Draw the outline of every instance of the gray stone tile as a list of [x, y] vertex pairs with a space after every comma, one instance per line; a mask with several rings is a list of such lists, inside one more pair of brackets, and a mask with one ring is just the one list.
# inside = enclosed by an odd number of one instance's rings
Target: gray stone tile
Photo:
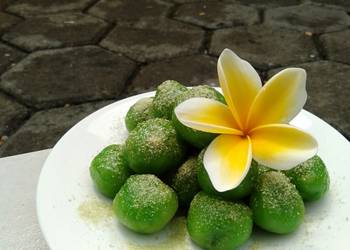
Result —
[[6, 72], [4, 71], [12, 66], [13, 66], [26, 55], [26, 54], [16, 49], [6, 45], [0, 42], [0, 74], [4, 72]]
[[5, 9], [5, 5], [7, 5], [6, 1], [2, 1], [1, 3], [0, 1], [0, 11], [4, 10]]
[[11, 98], [1, 93], [0, 94], [0, 138], [8, 133], [10, 133], [13, 129], [18, 127], [18, 126], [25, 118], [28, 114], [28, 109]]
[[297, 29], [301, 31], [308, 31], [314, 33], [319, 33], [335, 31], [344, 29], [350, 26], [350, 18], [345, 11], [339, 9], [322, 7], [318, 5], [310, 4], [302, 4], [304, 5], [285, 7], [281, 7], [267, 10], [265, 17], [265, 23], [270, 24], [278, 25], [284, 28], [293, 29]]
[[60, 108], [37, 112], [14, 134], [8, 140], [0, 149], [0, 155], [1, 157], [35, 151], [53, 147], [58, 140], [74, 125], [89, 114], [100, 108], [109, 104], [111, 102], [99, 102], [95, 103], [90, 103], [68, 107]]
[[196, 25], [202, 26], [206, 28], [213, 29], [224, 27], [233, 26], [246, 25], [250, 25], [258, 22], [259, 18], [257, 10], [254, 8], [237, 4], [228, 3], [212, 1], [203, 1], [194, 3], [184, 4], [180, 6], [174, 14], [173, 18], [178, 20]]
[[210, 48], [210, 53], [218, 56], [224, 48], [230, 48], [242, 57], [247, 60], [255, 66], [264, 69], [272, 67], [287, 65], [314, 60], [318, 58], [318, 54], [311, 37], [305, 35], [303, 32], [291, 30], [262, 25], [264, 26], [256, 25], [258, 26], [238, 27], [231, 29], [224, 29], [215, 31], [212, 37]]
[[270, 8], [284, 6], [298, 5], [299, 4], [303, 1], [301, 0], [227, 0], [225, 1], [234, 2], [238, 2], [242, 4], [249, 5], [261, 8]]
[[328, 33], [320, 36], [320, 40], [326, 52], [328, 58], [331, 60], [350, 64], [350, 30], [344, 30], [346, 31], [341, 31], [332, 33]]
[[193, 35], [195, 35], [199, 32], [204, 30], [201, 28], [175, 20], [167, 18], [161, 17], [146, 17], [141, 19], [140, 19], [130, 24], [117, 24], [117, 26], [122, 27], [136, 28], [143, 29], [153, 29], [162, 31], [166, 32], [167, 31], [177, 31], [192, 32], [196, 33]]
[[11, 27], [21, 21], [21, 19], [12, 15], [10, 15], [6, 13], [0, 11], [0, 35], [2, 34], [6, 31]]
[[[229, 47], [261, 70], [289, 65], [304, 67], [308, 72], [308, 86], [309, 98], [306, 108], [327, 121], [350, 137], [349, 96], [350, 66], [342, 63], [350, 64], [350, 43], [349, 21], [350, 4], [349, 0], [222, 0], [218, 1], [192, 0], [0, 0], [0, 35], [5, 42], [0, 44], [0, 89], [8, 94], [0, 94], [0, 155], [10, 155], [52, 147], [64, 132], [89, 113], [106, 104], [91, 103], [37, 112], [19, 130], [15, 131], [29, 116], [29, 110], [18, 102], [40, 109], [105, 99], [114, 99], [154, 89], [160, 83], [168, 79], [178, 80], [188, 86], [202, 84], [217, 85], [216, 58], [208, 55], [198, 55], [207, 47], [210, 55], [218, 56], [224, 47]], [[323, 34], [319, 38], [321, 47], [330, 61], [312, 62], [319, 59], [313, 43], [312, 33]], [[99, 44], [107, 49], [94, 46], [76, 47], [100, 41], [105, 32], [106, 22], [116, 23], [116, 28]], [[264, 25], [255, 26], [260, 22], [258, 8], [265, 9]], [[136, 63], [118, 53], [143, 63], [135, 76]], [[31, 51], [49, 49], [44, 51], [35, 52], [28, 56], [15, 47]], [[204, 29], [214, 29], [212, 38], [205, 37]], [[71, 46], [75, 47], [64, 49], [51, 49]], [[15, 15], [26, 17], [25, 21]], [[83, 10], [90, 14], [79, 14]], [[130, 86], [124, 85], [131, 80]]]
[[217, 59], [215, 58], [203, 55], [192, 55], [194, 56], [181, 57], [166, 61], [151, 63], [141, 69], [136, 76], [127, 90], [128, 95], [145, 92], [146, 91], [153, 90], [161, 83], [166, 80], [170, 79], [178, 81], [183, 84], [188, 86], [195, 85], [208, 84], [216, 86], [218, 81], [217, 78], [216, 65]]
[[179, 4], [188, 3], [200, 2], [204, 0], [162, 0], [162, 1], [171, 3], [175, 3]]
[[119, 52], [135, 60], [143, 62], [156, 60], [197, 53], [202, 44], [204, 37], [204, 31], [198, 28], [165, 19], [157, 22], [151, 19], [137, 22], [133, 27], [115, 27], [101, 43], [101, 46], [117, 52]]
[[52, 13], [67, 11], [82, 10], [87, 7], [95, 1], [93, 0], [18, 0], [14, 1], [9, 1], [7, 5], [6, 11], [25, 17], [34, 16], [41, 14], [45, 14]]
[[[350, 77], [349, 79], [350, 71], [350, 66], [348, 65], [327, 61], [320, 61], [318, 62], [307, 63], [295, 65], [304, 69], [307, 71], [307, 83], [308, 99], [305, 108], [306, 109], [323, 119], [345, 134], [350, 139], [350, 104], [349, 100], [350, 92]], [[269, 71], [269, 75], [271, 76], [280, 70], [280, 69]]]
[[167, 2], [180, 3], [187, 3], [200, 2], [204, 0], [202, 0], [167, 0]]
[[348, 0], [310, 0], [313, 2], [323, 4], [330, 5], [334, 5], [344, 9], [349, 12], [350, 10], [350, 1]]
[[8, 32], [3, 35], [2, 39], [11, 43], [28, 51], [43, 49], [81, 45], [92, 44], [96, 43], [104, 33], [107, 27], [107, 23], [97, 18], [79, 13], [61, 13], [57, 14], [47, 15], [28, 19], [17, 25]]
[[139, 0], [135, 1], [125, 0], [113, 0], [115, 1], [107, 0], [101, 0], [89, 10], [90, 14], [100, 17], [106, 20], [120, 24], [128, 24], [136, 22], [143, 18], [156, 17], [164, 17], [167, 13], [168, 10], [171, 5], [172, 4], [158, 0]]
[[125, 86], [125, 82], [135, 69], [135, 63], [124, 57], [94, 46], [86, 46], [81, 47], [34, 52], [1, 76], [0, 88], [22, 100], [27, 104], [38, 108], [42, 108], [63, 105], [67, 103], [78, 103], [86, 101], [97, 100], [105, 98], [114, 98], [120, 95]]

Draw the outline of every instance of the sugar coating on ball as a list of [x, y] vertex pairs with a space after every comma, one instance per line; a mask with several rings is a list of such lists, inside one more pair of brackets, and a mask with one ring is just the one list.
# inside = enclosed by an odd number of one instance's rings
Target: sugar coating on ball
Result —
[[179, 95], [187, 91], [187, 88], [178, 82], [173, 80], [167, 80], [158, 86], [157, 89], [155, 97], [153, 101], [153, 105], [155, 113], [156, 113], [157, 117], [165, 118], [170, 120], [175, 105], [176, 99]]
[[177, 135], [175, 129], [169, 120], [158, 118], [145, 121], [139, 124], [134, 130], [130, 132], [125, 144], [125, 155], [130, 168], [137, 173], [146, 173], [161, 174], [175, 167], [178, 167], [183, 161], [186, 149], [184, 145]]
[[270, 171], [261, 175], [258, 179], [254, 192], [252, 193], [250, 206], [253, 211], [254, 222], [260, 227], [270, 232], [284, 234], [292, 232], [296, 230], [298, 226], [302, 223], [305, 209], [303, 201], [295, 186], [290, 181], [282, 172]]
[[191, 98], [197, 97], [201, 97], [216, 100], [220, 102], [225, 104], [225, 100], [222, 94], [215, 89], [215, 88], [205, 85], [199, 85], [191, 88], [187, 91], [180, 94], [176, 97], [176, 100], [175, 104], [177, 105]]
[[290, 178], [292, 183], [295, 184], [299, 192], [303, 199], [307, 201], [311, 201], [319, 199], [325, 195], [329, 188], [330, 181], [328, 172], [326, 166], [320, 157], [316, 155], [308, 160], [289, 170], [285, 171], [286, 175]]
[[129, 176], [133, 173], [127, 166], [127, 164], [124, 158], [124, 149], [122, 145], [117, 145], [113, 144], [108, 146], [101, 151], [97, 156], [95, 156], [90, 166], [90, 173], [91, 177], [95, 184], [99, 192], [106, 196], [110, 198], [114, 198], [116, 194]]
[[222, 250], [228, 250], [235, 249], [249, 239], [252, 231], [253, 223], [251, 210], [245, 205], [223, 200], [219, 198], [205, 194], [204, 192], [200, 192], [195, 197], [191, 203], [188, 215], [188, 220], [187, 227], [192, 240], [205, 249]]
[[172, 219], [176, 212], [178, 207], [178, 201], [175, 192], [154, 175], [148, 175], [132, 175], [122, 187], [116, 196], [113, 202], [113, 209], [119, 221], [124, 225], [135, 232], [147, 234], [154, 233], [161, 230]]
[[153, 108], [153, 98], [149, 97], [145, 98], [142, 98], [138, 100], [135, 104], [131, 106], [126, 115], [125, 119], [125, 123], [128, 130], [129, 131], [133, 130], [140, 123], [149, 119], [154, 118], [156, 117]]
[[197, 179], [197, 157], [190, 157], [187, 161], [180, 166], [172, 177], [170, 181], [170, 185], [176, 192], [178, 196], [181, 206], [188, 206], [193, 198], [200, 190], [200, 188]]

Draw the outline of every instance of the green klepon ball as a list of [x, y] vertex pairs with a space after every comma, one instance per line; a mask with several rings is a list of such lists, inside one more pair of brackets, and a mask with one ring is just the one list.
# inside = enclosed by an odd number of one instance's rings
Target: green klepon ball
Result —
[[[207, 146], [218, 134], [209, 133], [196, 130], [188, 127], [182, 124], [177, 118], [173, 111], [172, 120], [174, 125], [178, 133], [182, 138], [193, 146], [197, 148], [201, 149]], [[216, 100], [225, 103], [225, 100], [221, 93], [209, 86], [203, 85], [197, 86], [192, 88], [185, 92], [179, 95], [176, 100], [176, 104], [174, 108], [179, 104], [191, 98], [196, 97], [202, 97]]]
[[118, 219], [118, 221], [130, 229], [138, 233], [149, 234], [159, 231], [166, 226], [167, 223], [172, 219], [176, 212], [178, 207], [178, 202], [176, 194], [170, 187], [163, 183], [160, 179], [153, 175], [132, 175], [122, 187], [116, 196], [113, 202], [113, 209]]
[[178, 196], [180, 204], [184, 207], [188, 206], [193, 198], [200, 190], [200, 188], [197, 179], [197, 157], [190, 157], [187, 161], [180, 166], [170, 180], [170, 186], [174, 189]]
[[150, 173], [159, 175], [173, 168], [177, 167], [182, 163], [185, 156], [185, 152], [186, 150], [182, 142], [177, 135], [175, 129], [170, 121], [160, 118], [156, 118], [145, 121], [139, 124], [134, 130], [130, 132], [125, 144], [125, 155], [129, 167], [137, 173]]
[[285, 171], [285, 173], [290, 179], [293, 184], [294, 184], [305, 201], [310, 201], [319, 199], [326, 193], [329, 188], [329, 176], [325, 164], [319, 156], [315, 156], [310, 159], [300, 164], [292, 169]]
[[214, 88], [207, 85], [199, 85], [191, 88], [187, 91], [182, 93], [177, 96], [175, 104], [176, 105], [180, 104], [182, 102], [191, 98], [198, 97], [208, 98], [211, 99], [216, 100], [225, 104], [226, 104], [225, 100], [223, 95]]
[[187, 91], [187, 88], [178, 82], [173, 80], [167, 80], [158, 86], [156, 92], [155, 97], [153, 101], [153, 106], [155, 113], [157, 117], [164, 118], [170, 120], [172, 115], [172, 112], [174, 108], [177, 96]]
[[246, 176], [243, 180], [239, 185], [239, 186], [231, 190], [223, 192], [218, 192], [214, 187], [211, 182], [208, 174], [203, 164], [203, 160], [205, 149], [199, 154], [197, 162], [198, 176], [197, 176], [200, 187], [207, 193], [210, 194], [220, 196], [228, 200], [236, 200], [241, 199], [247, 196], [252, 192], [255, 182], [257, 163], [253, 160], [251, 164], [250, 170], [248, 172]]
[[127, 166], [124, 156], [123, 147], [120, 145], [110, 145], [105, 148], [95, 157], [91, 163], [90, 168], [90, 173], [91, 177], [95, 184], [98, 190], [104, 195], [110, 198], [114, 198], [116, 194], [127, 179], [132, 173]]
[[133, 105], [131, 106], [126, 115], [125, 119], [125, 123], [128, 130], [129, 131], [133, 130], [139, 123], [147, 120], [152, 118], [156, 118], [155, 113], [153, 109], [153, 98], [147, 97], [148, 98], [143, 98], [139, 100]]
[[249, 239], [252, 231], [253, 223], [251, 210], [246, 206], [242, 204], [229, 201], [225, 201], [220, 198], [208, 195], [203, 192], [199, 192], [194, 198], [190, 206], [187, 219], [187, 226], [189, 234], [192, 240], [202, 248], [210, 250], [233, 250], [240, 246]]
[[271, 168], [266, 166], [259, 163], [255, 163], [257, 164], [256, 167], [256, 177], [258, 177], [263, 174], [270, 171], [277, 171]]
[[270, 171], [263, 174], [258, 178], [256, 187], [251, 197], [250, 207], [253, 211], [253, 217], [255, 224], [267, 231], [280, 234], [290, 233], [296, 230], [303, 220], [304, 214], [304, 204], [302, 198], [295, 187], [283, 173], [274, 171]]

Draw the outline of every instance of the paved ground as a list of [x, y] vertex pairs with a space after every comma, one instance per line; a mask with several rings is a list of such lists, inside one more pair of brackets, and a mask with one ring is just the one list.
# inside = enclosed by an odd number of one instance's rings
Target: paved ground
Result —
[[0, 157], [52, 147], [60, 136], [83, 117], [97, 109], [115, 100], [150, 90], [166, 79], [175, 79], [187, 85], [196, 85], [206, 83], [217, 83], [216, 64], [217, 57], [224, 47], [231, 48], [254, 65], [264, 79], [285, 66], [300, 66], [308, 71], [308, 86], [309, 99], [305, 108], [324, 119], [350, 139], [350, 1], [346, 0], [233, 0], [213, 1], [177, 0], [4, 0], [0, 5]]

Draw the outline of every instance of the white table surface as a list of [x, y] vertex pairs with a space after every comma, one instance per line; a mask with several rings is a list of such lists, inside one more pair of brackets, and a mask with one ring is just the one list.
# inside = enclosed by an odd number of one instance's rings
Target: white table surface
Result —
[[36, 212], [36, 188], [40, 172], [44, 162], [50, 151], [49, 149], [10, 157], [0, 158], [0, 249], [3, 250], [46, 250], [48, 247], [42, 234], [38, 222]]

